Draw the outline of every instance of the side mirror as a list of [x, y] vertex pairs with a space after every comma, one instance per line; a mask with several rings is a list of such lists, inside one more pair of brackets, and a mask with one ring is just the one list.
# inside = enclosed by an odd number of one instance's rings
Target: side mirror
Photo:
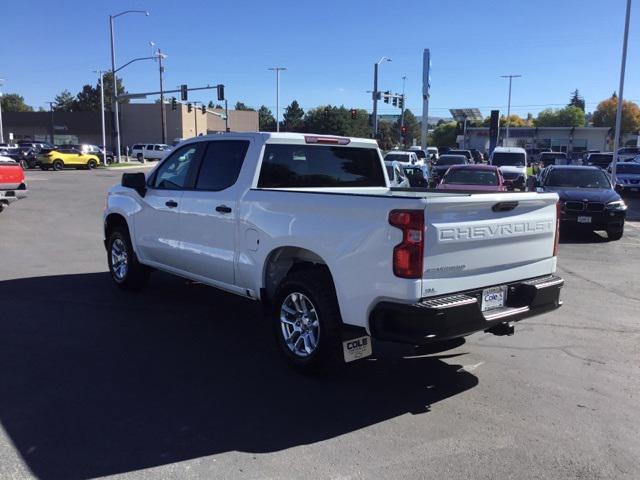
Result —
[[147, 189], [146, 184], [146, 179], [144, 173], [124, 173], [122, 177], [121, 185], [127, 188], [131, 188], [137, 191], [138, 194], [143, 198], [146, 194]]

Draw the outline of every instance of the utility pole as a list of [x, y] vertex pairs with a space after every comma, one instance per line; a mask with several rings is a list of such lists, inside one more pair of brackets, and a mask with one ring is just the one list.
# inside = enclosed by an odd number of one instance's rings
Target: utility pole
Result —
[[102, 70], [98, 70], [93, 72], [98, 73], [100, 76], [101, 103], [101, 115], [102, 137], [102, 150], [103, 162], [105, 166], [107, 165], [106, 150], [106, 138], [105, 121], [104, 98], [104, 82], [103, 84], [104, 77], [104, 73]]
[[406, 76], [401, 77], [403, 81], [402, 88], [402, 96], [401, 94], [402, 102], [401, 114], [400, 123], [400, 131], [402, 134], [402, 132], [404, 125], [404, 115], [405, 107], [404, 102], [405, 98], [405, 90]]
[[49, 102], [44, 102], [49, 104], [50, 108], [50, 141], [51, 145], [55, 145], [54, 140], [54, 132], [53, 111], [53, 104], [56, 102], [47, 101]]
[[613, 159], [612, 165], [611, 178], [614, 183], [616, 182], [616, 177], [619, 145], [621, 132], [623, 105], [623, 98], [624, 82], [626, 66], [627, 49], [630, 17], [631, 5], [631, 0], [627, 0], [622, 54], [620, 78], [619, 89], [617, 102], [616, 120]]
[[428, 123], [429, 97], [430, 97], [430, 49], [424, 49], [423, 54], [423, 86], [422, 90], [423, 106], [422, 111], [421, 134], [421, 146], [423, 149], [427, 149]]
[[[0, 143], [4, 143], [3, 125], [2, 116], [2, 92], [0, 92]], [[4, 83], [4, 79], [0, 79], [0, 87], [5, 84]]]
[[164, 67], [162, 62], [165, 57], [161, 52], [160, 47], [157, 50], [157, 56], [159, 64], [160, 90], [160, 98], [161, 120], [161, 132], [162, 142], [160, 143], [166, 144], [166, 139], [167, 135], [166, 128], [166, 115], [164, 98], [163, 79], [164, 71]]
[[224, 100], [225, 104], [225, 132], [229, 132], [228, 119], [228, 100], [226, 99]]
[[380, 94], [378, 90], [378, 75], [379, 65], [384, 61], [390, 62], [392, 59], [382, 56], [378, 62], [374, 64], [374, 80], [372, 97], [373, 101], [373, 137], [377, 139], [378, 131], [378, 125], [377, 104]]
[[285, 67], [272, 67], [267, 70], [276, 71], [276, 132], [279, 132], [279, 95], [280, 89], [279, 85], [280, 71], [285, 71], [288, 69]]
[[505, 139], [503, 141], [503, 146], [508, 146], [509, 135], [510, 119], [511, 92], [512, 90], [512, 78], [519, 78], [523, 75], [515, 74], [511, 74], [509, 75], [503, 75], [500, 77], [509, 79], [508, 100], [507, 122], [506, 125]]

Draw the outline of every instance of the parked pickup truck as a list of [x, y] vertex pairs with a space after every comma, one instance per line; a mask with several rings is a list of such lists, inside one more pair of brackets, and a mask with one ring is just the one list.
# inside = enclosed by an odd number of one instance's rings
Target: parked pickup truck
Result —
[[152, 268], [168, 272], [261, 302], [269, 313], [280, 349], [289, 363], [302, 370], [324, 368], [372, 354], [372, 338], [420, 345], [460, 337], [481, 331], [511, 335], [513, 321], [559, 308], [562, 279], [555, 276], [558, 241], [558, 196], [553, 193], [479, 193], [390, 187], [380, 150], [374, 140], [287, 133], [231, 133], [193, 138], [180, 143], [152, 172], [123, 174], [122, 184], [109, 189], [104, 217], [104, 239], [111, 278], [122, 289], [141, 289]]
[[0, 213], [7, 206], [17, 200], [26, 197], [27, 193], [24, 172], [22, 166], [17, 162], [11, 158], [0, 155]]

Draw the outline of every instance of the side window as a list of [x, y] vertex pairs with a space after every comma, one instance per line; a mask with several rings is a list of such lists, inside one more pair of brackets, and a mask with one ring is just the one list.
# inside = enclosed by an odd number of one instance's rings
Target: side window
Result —
[[159, 145], [155, 145], [154, 148], [155, 151], [162, 151], [164, 150], [163, 146]]
[[147, 145], [146, 148], [146, 150], [150, 151], [153, 150], [153, 145]]
[[142, 148], [142, 146], [138, 144], [137, 144], [132, 147], [132, 150], [141, 150]]
[[201, 142], [184, 146], [175, 152], [168, 158], [166, 159], [158, 169], [152, 181], [152, 187], [156, 189], [176, 190], [185, 189], [187, 182], [189, 169], [195, 159], [201, 150]]
[[243, 140], [221, 140], [209, 142], [205, 153], [202, 160], [200, 169], [196, 183], [196, 189], [201, 190], [220, 191], [232, 186], [236, 182], [250, 142]]

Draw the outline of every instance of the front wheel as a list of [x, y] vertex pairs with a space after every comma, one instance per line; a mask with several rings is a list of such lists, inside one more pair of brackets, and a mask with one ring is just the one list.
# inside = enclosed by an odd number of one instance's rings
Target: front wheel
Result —
[[274, 333], [280, 350], [291, 367], [304, 373], [308, 373], [335, 368], [343, 364], [340, 328], [342, 323], [335, 291], [329, 274], [319, 269], [309, 269], [292, 273], [283, 280], [274, 296], [273, 309], [273, 323]]
[[621, 239], [623, 235], [624, 231], [624, 225], [620, 225], [622, 226], [608, 228], [607, 231], [608, 240], [611, 241], [616, 241]]
[[108, 265], [112, 279], [117, 286], [124, 290], [139, 290], [146, 285], [149, 274], [149, 269], [145, 266], [139, 263], [132, 247], [128, 231], [123, 226], [115, 229], [110, 233], [107, 245]]
[[88, 161], [87, 164], [88, 169], [92, 169], [90, 170], [97, 168], [97, 161], [93, 159], [92, 159]]
[[144, 161], [144, 159], [143, 154], [139, 153], [138, 152], [137, 157], [138, 162], [143, 163]]

